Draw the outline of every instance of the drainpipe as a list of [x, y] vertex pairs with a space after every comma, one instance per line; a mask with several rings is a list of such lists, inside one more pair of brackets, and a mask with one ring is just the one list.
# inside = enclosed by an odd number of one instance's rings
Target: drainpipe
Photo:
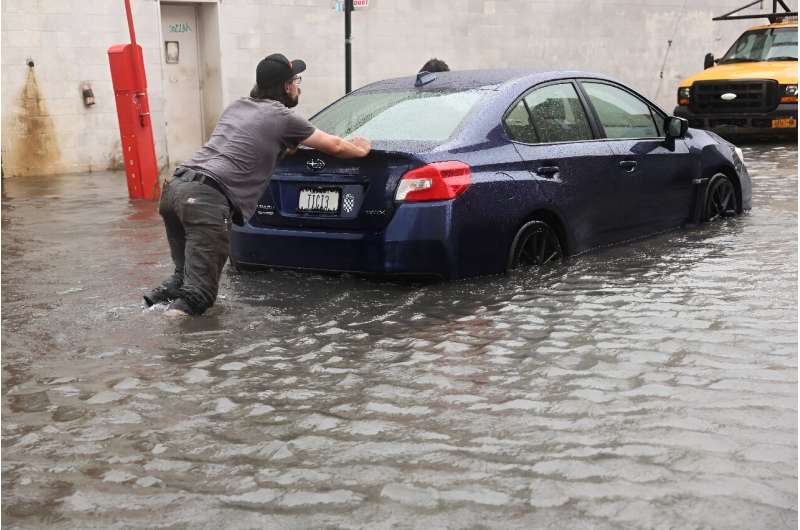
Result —
[[351, 93], [351, 75], [352, 71], [351, 48], [351, 14], [353, 10], [353, 0], [345, 0], [345, 63], [346, 89], [346, 94]]

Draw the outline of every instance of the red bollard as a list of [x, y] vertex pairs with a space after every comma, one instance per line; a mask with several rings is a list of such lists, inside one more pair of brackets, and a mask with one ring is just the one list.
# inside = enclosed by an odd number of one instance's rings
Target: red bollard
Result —
[[129, 3], [125, 1], [132, 44], [123, 44], [111, 46], [108, 52], [119, 123], [124, 162], [130, 199], [158, 200], [160, 193], [159, 172], [155, 152], [148, 100], [146, 90], [147, 86], [141, 47], [136, 43]]

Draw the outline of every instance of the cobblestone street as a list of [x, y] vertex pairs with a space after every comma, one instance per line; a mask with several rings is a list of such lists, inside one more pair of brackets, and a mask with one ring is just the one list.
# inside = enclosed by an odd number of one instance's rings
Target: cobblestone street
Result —
[[178, 321], [163, 318], [164, 306], [144, 310], [140, 295], [168, 275], [172, 263], [155, 203], [129, 203], [123, 173], [4, 180], [2, 184], [2, 365], [3, 527], [8, 529], [251, 528], [413, 528], [776, 529], [797, 527], [797, 263], [797, 147], [764, 145], [743, 148], [754, 186], [753, 211], [742, 216], [580, 256], [541, 277], [528, 272], [448, 283], [405, 283], [292, 272], [224, 272], [218, 304], [202, 317]]

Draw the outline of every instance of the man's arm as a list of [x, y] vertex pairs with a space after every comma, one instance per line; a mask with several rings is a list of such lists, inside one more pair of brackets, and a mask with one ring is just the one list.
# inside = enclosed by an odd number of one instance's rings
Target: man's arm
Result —
[[316, 128], [314, 133], [306, 139], [300, 142], [301, 144], [340, 158], [358, 158], [366, 156], [369, 152], [371, 147], [369, 140], [359, 137], [354, 138], [350, 140], [346, 140], [340, 137], [326, 133]]

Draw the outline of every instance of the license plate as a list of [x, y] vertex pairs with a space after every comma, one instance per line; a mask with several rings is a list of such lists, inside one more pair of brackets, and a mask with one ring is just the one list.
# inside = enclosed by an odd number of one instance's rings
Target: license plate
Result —
[[772, 119], [772, 128], [797, 128], [797, 120], [793, 118], [781, 118], [777, 119]]
[[301, 188], [299, 196], [298, 209], [299, 212], [317, 213], [330, 213], [335, 214], [339, 213], [340, 195], [339, 189], [323, 188]]

